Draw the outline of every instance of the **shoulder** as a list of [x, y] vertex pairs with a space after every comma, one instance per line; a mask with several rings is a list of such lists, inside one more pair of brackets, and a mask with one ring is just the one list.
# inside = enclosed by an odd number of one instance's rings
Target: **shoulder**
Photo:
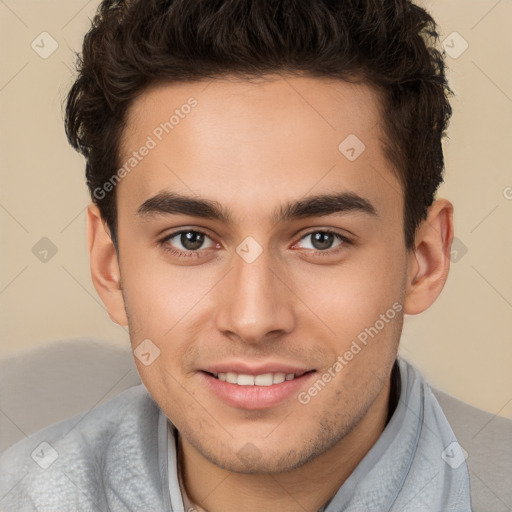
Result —
[[472, 406], [437, 389], [432, 390], [441, 406], [463, 450], [469, 470], [471, 479], [471, 492], [474, 510], [476, 512], [490, 510], [502, 510], [504, 502], [508, 507], [512, 507], [512, 489], [509, 476], [512, 472], [512, 420], [492, 414]]
[[[103, 489], [106, 469], [112, 469], [122, 459], [140, 460], [144, 438], [154, 439], [158, 421], [159, 409], [142, 384], [130, 388], [95, 408], [47, 427], [11, 446], [0, 455], [0, 503], [2, 510], [15, 510], [14, 506], [20, 507], [24, 500], [32, 504], [36, 501], [45, 507], [64, 503], [77, 504], [76, 498], [80, 493], [83, 497]], [[93, 499], [99, 506], [102, 499], [101, 494]]]
[[[435, 443], [435, 436], [429, 436], [433, 447], [447, 458], [453, 454], [455, 455], [452, 474], [465, 464], [469, 473], [472, 508], [475, 512], [491, 510], [501, 510], [504, 504], [510, 507], [512, 503], [512, 488], [507, 477], [512, 473], [512, 420], [497, 416], [472, 406], [430, 385], [418, 369], [402, 359], [400, 369], [407, 374], [407, 379], [416, 381], [425, 398], [425, 407], [424, 412], [427, 418], [427, 428], [423, 429], [426, 435], [435, 429], [440, 441], [439, 428], [448, 436], [441, 446]], [[408, 403], [409, 407], [414, 408], [414, 404]]]

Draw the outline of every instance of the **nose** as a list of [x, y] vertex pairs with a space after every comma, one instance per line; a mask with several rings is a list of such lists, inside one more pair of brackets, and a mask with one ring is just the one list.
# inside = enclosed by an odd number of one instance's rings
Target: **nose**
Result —
[[288, 333], [294, 329], [295, 323], [295, 303], [297, 299], [294, 295], [285, 273], [279, 267], [271, 258], [268, 252], [264, 251], [255, 261], [249, 263], [236, 254], [234, 255], [233, 268], [222, 282], [222, 286], [217, 291], [218, 295], [216, 321], [218, 330], [225, 335], [241, 339], [245, 343], [256, 344], [263, 343]]

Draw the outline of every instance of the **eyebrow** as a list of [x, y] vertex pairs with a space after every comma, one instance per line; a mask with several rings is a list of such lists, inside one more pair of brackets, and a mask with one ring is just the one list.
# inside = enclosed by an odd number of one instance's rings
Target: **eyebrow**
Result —
[[[271, 218], [274, 224], [282, 223], [296, 219], [354, 212], [358, 212], [377, 217], [377, 211], [370, 201], [354, 193], [346, 192], [312, 196], [293, 202], [288, 202], [276, 209]], [[227, 225], [233, 225], [233, 218], [229, 211], [218, 201], [203, 198], [187, 196], [172, 192], [163, 191], [141, 203], [137, 211], [137, 216], [148, 217], [179, 214], [217, 220]]]

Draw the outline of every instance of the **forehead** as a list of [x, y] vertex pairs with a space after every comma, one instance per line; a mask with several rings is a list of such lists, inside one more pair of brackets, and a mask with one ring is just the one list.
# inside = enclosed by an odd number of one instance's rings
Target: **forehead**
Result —
[[[232, 76], [194, 82], [160, 83], [150, 87], [137, 97], [128, 110], [126, 126], [123, 136], [125, 149], [139, 130], [151, 131], [155, 121], [164, 122], [169, 120], [175, 111], [180, 111], [192, 97], [196, 100], [199, 108], [195, 107], [188, 125], [194, 125], [194, 120], [206, 131], [214, 126], [227, 132], [230, 127], [234, 136], [247, 138], [247, 132], [240, 130], [244, 121], [254, 138], [265, 134], [272, 135], [272, 127], [278, 132], [287, 123], [295, 120], [310, 121], [293, 127], [293, 135], [311, 137], [326, 130], [341, 132], [345, 130], [364, 131], [371, 122], [373, 126], [381, 120], [381, 111], [380, 95], [376, 89], [363, 82], [355, 83], [323, 77], [266, 75], [258, 78]], [[179, 135], [180, 130], [175, 130], [173, 135]], [[229, 144], [229, 140], [223, 140], [224, 144]]]
[[305, 195], [310, 191], [319, 193], [334, 189], [360, 193], [377, 185], [383, 180], [395, 187], [394, 196], [400, 188], [382, 151], [381, 105], [379, 94], [368, 85], [323, 78], [274, 76], [249, 80], [231, 77], [202, 81], [155, 85], [139, 96], [129, 108], [121, 143], [120, 164], [126, 164], [141, 147], [151, 146], [119, 184], [117, 192], [135, 207], [165, 188], [229, 203], [235, 196], [247, 198], [246, 206], [257, 206], [264, 199]]

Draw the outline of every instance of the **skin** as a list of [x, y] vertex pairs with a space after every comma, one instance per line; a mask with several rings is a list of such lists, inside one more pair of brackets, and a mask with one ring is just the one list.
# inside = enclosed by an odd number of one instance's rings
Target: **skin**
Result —
[[[96, 205], [88, 208], [88, 233], [92, 278], [113, 322], [129, 326], [132, 349], [148, 338], [160, 349], [160, 355], [147, 367], [134, 357], [143, 383], [178, 431], [186, 491], [194, 503], [209, 511], [318, 510], [339, 488], [379, 437], [385, 425], [388, 408], [390, 372], [397, 353], [404, 314], [417, 314], [428, 308], [442, 291], [449, 268], [449, 253], [453, 234], [452, 205], [442, 198], [434, 202], [418, 230], [414, 250], [406, 251], [403, 232], [403, 193], [392, 167], [384, 155], [379, 96], [368, 86], [327, 79], [277, 76], [255, 81], [227, 78], [204, 82], [156, 85], [139, 96], [131, 107], [123, 135], [121, 161], [125, 161], [169, 114], [193, 96], [199, 103], [117, 186], [119, 252], [118, 256]], [[295, 396], [273, 407], [256, 411], [229, 406], [205, 387], [200, 370], [225, 360], [286, 362], [316, 370], [317, 378], [348, 350], [358, 334], [374, 324], [396, 302], [404, 308], [305, 406]], [[283, 203], [333, 191], [355, 193], [372, 203], [377, 215], [354, 211], [274, 223], [271, 215]], [[187, 215], [137, 215], [141, 203], [165, 190], [218, 201], [233, 215], [233, 224]], [[207, 233], [200, 256], [178, 257], [164, 250], [164, 246], [186, 251], [179, 237], [158, 243], [183, 227]], [[356, 134], [367, 148], [355, 161], [349, 161], [337, 148], [349, 134]], [[235, 250], [247, 236], [252, 236], [264, 250], [256, 260], [248, 264]], [[320, 251], [307, 234], [332, 230], [350, 239], [347, 243], [333, 237], [331, 247]]]

